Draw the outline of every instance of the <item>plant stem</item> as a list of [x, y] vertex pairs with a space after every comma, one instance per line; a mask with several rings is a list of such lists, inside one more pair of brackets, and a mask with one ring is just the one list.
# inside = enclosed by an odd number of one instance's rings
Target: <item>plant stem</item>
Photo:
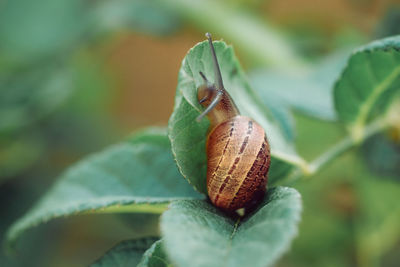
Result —
[[355, 139], [353, 136], [349, 135], [347, 136], [311, 162], [305, 164], [306, 168], [295, 168], [282, 183], [287, 184], [292, 183], [298, 180], [302, 177], [310, 177], [316, 173], [324, 166], [340, 155], [352, 148], [358, 145], [367, 139], [375, 134], [380, 132], [392, 125], [390, 121], [386, 119], [378, 119], [365, 127], [363, 133], [363, 137]]
[[377, 133], [382, 131], [390, 125], [386, 120], [380, 120], [378, 119], [370, 124], [364, 128], [363, 135], [361, 139], [354, 139], [351, 135], [346, 137], [324, 153], [317, 158], [309, 164], [309, 173], [310, 175], [314, 174], [322, 167], [331, 161], [335, 158], [348, 150], [353, 147], [358, 145], [364, 141], [368, 138]]

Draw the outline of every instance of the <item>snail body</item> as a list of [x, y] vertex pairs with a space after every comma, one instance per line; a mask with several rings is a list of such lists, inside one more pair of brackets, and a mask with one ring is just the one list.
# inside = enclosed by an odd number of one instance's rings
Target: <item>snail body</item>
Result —
[[218, 63], [210, 35], [207, 34], [214, 62], [214, 68], [216, 80], [216, 84], [211, 84], [204, 75], [200, 73], [206, 83], [198, 89], [198, 99], [200, 104], [207, 109], [198, 117], [198, 120], [207, 115], [210, 121], [209, 133], [208, 133], [206, 146], [207, 158], [207, 189], [210, 200], [215, 206], [229, 213], [237, 212], [242, 216], [244, 211], [251, 210], [262, 200], [266, 192], [267, 176], [270, 164], [270, 147], [263, 128], [251, 118], [240, 115], [239, 111], [228, 92], [224, 89]]

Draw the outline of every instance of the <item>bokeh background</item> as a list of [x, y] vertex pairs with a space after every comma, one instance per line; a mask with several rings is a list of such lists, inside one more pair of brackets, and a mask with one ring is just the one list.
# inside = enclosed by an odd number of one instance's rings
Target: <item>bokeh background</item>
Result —
[[[172, 108], [180, 63], [187, 51], [198, 42], [204, 40], [204, 33], [209, 30], [216, 39], [222, 39], [233, 45], [246, 71], [250, 74], [260, 69], [292, 70], [301, 65], [313, 66], [323, 58], [347, 52], [374, 39], [400, 33], [400, 6], [397, 0], [344, 0], [328, 1], [306, 0], [187, 0], [0, 0], [0, 241], [11, 223], [24, 214], [54, 182], [63, 170], [86, 155], [97, 151], [126, 137], [136, 129], [153, 125], [166, 126]], [[400, 219], [398, 206], [400, 195], [400, 138], [397, 132], [389, 132], [372, 138], [362, 147], [354, 149], [335, 161], [317, 175], [294, 185], [303, 195], [304, 209], [299, 235], [292, 245], [291, 251], [279, 262], [277, 266], [400, 266]], [[38, 227], [23, 236], [17, 250], [6, 255], [5, 251], [0, 252], [0, 266], [87, 266], [120, 240], [158, 234], [158, 215], [78, 215], [65, 219], [59, 219]], [[344, 128], [334, 120], [328, 122], [295, 113], [296, 137], [298, 150], [306, 159], [312, 159], [344, 135]], [[260, 43], [281, 44], [272, 50]], [[371, 156], [371, 148], [380, 153], [378, 158]], [[340, 73], [332, 72], [332, 80]]]

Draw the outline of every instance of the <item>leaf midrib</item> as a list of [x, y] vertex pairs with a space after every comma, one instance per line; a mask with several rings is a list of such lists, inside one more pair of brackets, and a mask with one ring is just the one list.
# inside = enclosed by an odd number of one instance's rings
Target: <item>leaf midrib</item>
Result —
[[400, 66], [398, 66], [383, 80], [372, 90], [372, 92], [366, 100], [361, 106], [359, 110], [359, 114], [356, 118], [355, 122], [353, 126], [353, 132], [357, 132], [364, 128], [364, 126], [370, 111], [377, 100], [390, 86], [395, 79], [400, 75]]
[[233, 239], [235, 235], [240, 224], [240, 217], [236, 222], [232, 230], [232, 232], [229, 238], [227, 246], [226, 253], [224, 259], [225, 257], [225, 264], [224, 266], [228, 267], [228, 260], [230, 256], [230, 254], [232, 247]]

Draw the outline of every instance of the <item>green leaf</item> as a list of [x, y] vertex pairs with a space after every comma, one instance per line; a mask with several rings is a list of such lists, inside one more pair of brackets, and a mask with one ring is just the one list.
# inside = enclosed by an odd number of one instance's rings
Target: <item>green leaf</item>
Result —
[[399, 94], [400, 80], [400, 36], [397, 36], [373, 42], [359, 49], [352, 54], [345, 69], [336, 84], [334, 90], [334, 95], [335, 105], [339, 118], [347, 124], [353, 137], [358, 141], [362, 138], [366, 124], [372, 120], [383, 116], [392, 100]]
[[201, 198], [200, 194], [196, 193], [181, 176], [177, 169], [170, 150], [170, 144], [165, 132], [161, 133], [151, 129], [146, 139], [144, 131], [137, 136], [143, 140], [138, 142], [134, 137], [131, 141], [115, 145], [101, 152], [84, 159], [70, 168], [62, 174], [57, 182], [27, 214], [16, 222], [8, 231], [7, 239], [11, 246], [23, 232], [30, 228], [55, 218], [90, 212], [140, 212], [161, 213], [165, 208], [165, 203], [178, 199], [192, 199]]
[[[172, 149], [179, 168], [184, 177], [200, 192], [205, 193], [206, 163], [205, 145], [209, 121], [205, 118], [200, 124], [195, 120], [202, 110], [197, 98], [197, 88], [204, 82], [198, 72], [202, 71], [212, 82], [214, 79], [209, 44], [205, 41], [198, 44], [190, 50], [184, 59], [179, 73], [174, 110], [169, 121], [169, 137], [171, 141]], [[250, 88], [231, 47], [222, 42], [216, 41], [214, 45], [220, 65], [225, 87], [231, 95], [242, 114], [256, 120], [265, 130], [271, 146], [272, 157], [290, 165], [303, 166], [304, 160], [296, 154], [293, 143], [291, 139], [292, 133], [283, 130], [281, 123], [273, 118], [272, 115], [262, 103], [259, 98]], [[270, 175], [271, 180], [276, 178], [274, 172], [279, 170], [271, 168]]]
[[158, 240], [160, 241], [155, 242], [144, 254], [140, 262], [137, 266], [140, 267], [155, 267], [172, 266], [172, 265], [169, 261], [166, 254], [165, 253], [162, 246], [162, 240]]
[[287, 251], [292, 240], [297, 233], [297, 225], [300, 219], [301, 201], [299, 193], [294, 189], [282, 187], [276, 187], [268, 191], [268, 195], [257, 211], [250, 215], [241, 222], [236, 222], [222, 213], [213, 206], [207, 202], [198, 200], [173, 202], [162, 216], [161, 221], [161, 229], [166, 251], [170, 259], [178, 266], [191, 266], [195, 267], [202, 266], [254, 266], [270, 266], [275, 263], [282, 254]]
[[144, 267], [156, 267], [171, 266], [164, 251], [162, 247], [162, 241], [155, 238], [149, 237], [135, 240], [127, 240], [122, 242], [118, 244], [110, 250], [101, 258], [91, 265], [91, 267], [105, 267], [109, 266], [116, 267], [135, 266]]
[[140, 261], [141, 261], [143, 253], [152, 246], [152, 244], [158, 240], [158, 238], [147, 237], [140, 239], [123, 241], [116, 245], [98, 260], [90, 266], [93, 267], [104, 267], [111, 266], [115, 267], [132, 266], [137, 266]]
[[254, 71], [249, 75], [251, 83], [255, 91], [261, 98], [264, 104], [271, 109], [275, 116], [283, 116], [282, 120], [287, 128], [293, 128], [292, 122], [293, 118], [288, 110], [293, 109], [313, 117], [326, 120], [336, 120], [336, 112], [334, 108], [332, 93], [332, 86], [339, 75], [348, 57], [348, 52], [340, 52], [329, 56], [317, 64], [308, 72], [301, 71], [297, 72], [292, 71], [272, 70], [260, 70]]

